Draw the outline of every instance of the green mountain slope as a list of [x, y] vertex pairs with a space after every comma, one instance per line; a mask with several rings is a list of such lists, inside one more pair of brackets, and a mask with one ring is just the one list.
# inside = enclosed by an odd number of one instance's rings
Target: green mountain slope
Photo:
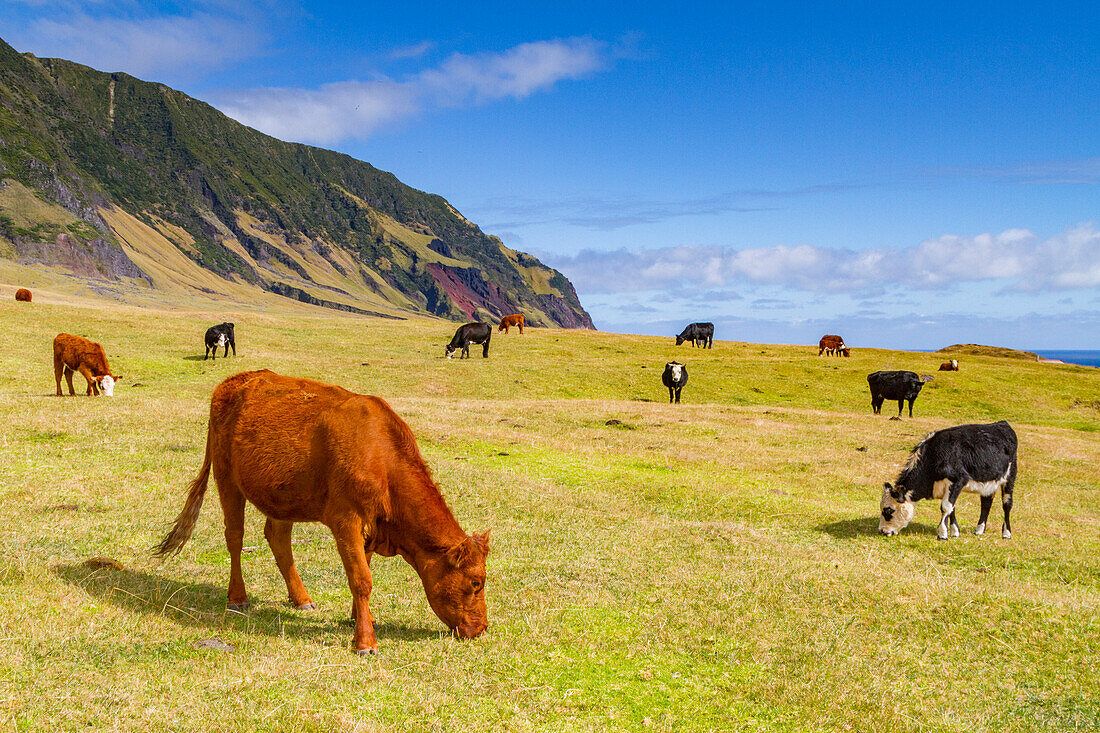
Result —
[[402, 312], [426, 313], [461, 320], [521, 312], [534, 324], [593, 328], [568, 279], [529, 255], [511, 250], [464, 218], [441, 197], [409, 188], [389, 173], [340, 153], [278, 140], [237, 123], [210, 106], [180, 92], [119, 73], [103, 73], [75, 63], [20, 54], [0, 40], [0, 257], [84, 275], [132, 281], [136, 286], [242, 295], [254, 287], [315, 304], [348, 310], [398, 315]]

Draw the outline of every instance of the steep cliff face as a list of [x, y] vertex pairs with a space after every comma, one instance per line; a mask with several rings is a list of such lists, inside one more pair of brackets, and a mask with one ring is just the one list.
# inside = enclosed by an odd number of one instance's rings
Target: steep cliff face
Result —
[[103, 73], [68, 61], [21, 55], [0, 40], [0, 256], [69, 269], [82, 275], [128, 280], [141, 287], [218, 290], [217, 282], [245, 284], [302, 301], [355, 312], [424, 313], [460, 320], [523, 312], [530, 324], [593, 328], [568, 280], [533, 257], [511, 250], [464, 218], [441, 197], [411, 189], [386, 172], [337, 152], [279, 141], [233, 121], [206, 104], [164, 86], [120, 74]]

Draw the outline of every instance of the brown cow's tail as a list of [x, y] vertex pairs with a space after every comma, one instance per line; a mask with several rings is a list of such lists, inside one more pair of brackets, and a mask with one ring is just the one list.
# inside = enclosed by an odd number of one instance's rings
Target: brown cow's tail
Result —
[[211, 466], [211, 433], [209, 432], [203, 464], [197, 477], [191, 482], [188, 495], [183, 509], [178, 516], [173, 527], [161, 543], [154, 548], [154, 554], [158, 556], [178, 553], [190, 537], [199, 516], [208, 483]]

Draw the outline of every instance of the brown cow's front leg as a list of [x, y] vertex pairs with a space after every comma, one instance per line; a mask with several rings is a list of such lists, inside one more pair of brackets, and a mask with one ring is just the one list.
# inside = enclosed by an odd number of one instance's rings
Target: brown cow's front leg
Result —
[[[350, 615], [353, 621], [357, 620], [358, 616], [355, 602], [353, 598]], [[373, 628], [376, 623], [376, 617], [374, 617], [368, 606], [368, 617]], [[366, 561], [369, 568], [373, 552], [365, 552]]]
[[341, 517], [328, 524], [334, 536], [346, 572], [353, 601], [353, 616], [356, 622], [354, 638], [354, 646], [357, 652], [362, 655], [376, 653], [378, 645], [374, 630], [373, 619], [369, 607], [369, 599], [372, 587], [372, 577], [363, 542], [362, 521], [355, 515]]
[[95, 378], [91, 371], [87, 366], [81, 365], [78, 370], [87, 382], [87, 388], [86, 395], [91, 396], [98, 396], [99, 392]]
[[245, 501], [244, 496], [233, 486], [223, 488], [219, 481], [219, 496], [223, 511], [227, 549], [230, 555], [231, 567], [227, 607], [231, 611], [243, 612], [250, 609], [242, 573], [241, 559], [244, 531], [244, 511]]
[[287, 587], [289, 603], [299, 610], [316, 610], [317, 606], [311, 599], [306, 590], [296, 569], [293, 556], [291, 541], [293, 523], [288, 521], [281, 521], [268, 518], [265, 524], [264, 533]]

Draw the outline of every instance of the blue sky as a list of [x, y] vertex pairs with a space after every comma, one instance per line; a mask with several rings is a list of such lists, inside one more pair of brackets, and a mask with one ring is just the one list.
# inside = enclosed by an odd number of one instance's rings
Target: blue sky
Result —
[[309, 3], [218, 0], [142, 3], [125, 0], [9, 0], [0, 7], [0, 36], [23, 52], [63, 57], [175, 86], [268, 133], [343, 151], [393, 173], [410, 185], [442, 195], [483, 229], [563, 270], [573, 281], [598, 326], [607, 330], [666, 334], [693, 320], [714, 320], [719, 339], [812, 343], [824, 332], [842, 333], [851, 345], [933, 348], [960, 341], [1033, 348], [1100, 348], [1100, 9], [1089, 3], [684, 3], [449, 3]]

